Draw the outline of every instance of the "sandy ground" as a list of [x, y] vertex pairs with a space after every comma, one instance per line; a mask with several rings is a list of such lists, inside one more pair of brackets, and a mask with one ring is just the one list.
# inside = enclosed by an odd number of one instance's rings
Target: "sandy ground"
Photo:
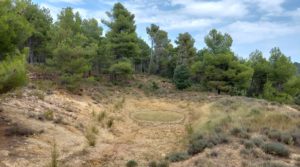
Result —
[[[59, 154], [59, 162], [65, 166], [80, 167], [98, 166], [109, 167], [125, 166], [126, 162], [133, 159], [139, 162], [139, 166], [146, 166], [151, 160], [161, 160], [169, 153], [184, 150], [187, 143], [185, 125], [194, 119], [206, 121], [210, 105], [210, 97], [200, 98], [195, 97], [193, 101], [188, 101], [180, 97], [162, 97], [160, 98], [142, 95], [136, 92], [130, 93], [126, 93], [114, 92], [112, 96], [98, 99], [90, 96], [82, 96], [70, 95], [62, 91], [55, 91], [47, 94], [43, 92], [42, 98], [37, 96], [34, 89], [24, 88], [18, 97], [13, 94], [4, 96], [1, 101], [1, 106], [3, 110], [0, 114], [0, 167], [40, 167], [47, 166], [51, 160], [51, 153], [53, 143], [56, 143]], [[218, 146], [212, 150], [208, 149], [203, 153], [196, 156], [187, 161], [176, 163], [170, 165], [175, 167], [200, 166], [199, 164], [221, 164], [224, 166], [240, 167], [242, 160], [239, 153], [239, 145], [230, 145], [226, 146]], [[168, 111], [180, 113], [183, 118], [180, 122], [168, 123], [153, 123], [131, 120], [130, 114], [141, 110], [154, 111]], [[27, 137], [10, 137], [5, 135], [5, 130], [14, 124], [31, 129], [38, 133], [35, 135]], [[86, 137], [87, 130], [91, 127], [97, 130], [97, 141], [95, 147], [88, 146]], [[207, 162], [207, 157], [213, 150], [220, 153], [217, 159], [213, 158]], [[53, 112], [53, 120], [44, 119], [45, 114], [50, 111]], [[106, 116], [102, 121], [98, 122], [97, 117], [101, 112], [105, 112]], [[107, 123], [110, 119], [114, 121], [112, 128], [107, 128]]]

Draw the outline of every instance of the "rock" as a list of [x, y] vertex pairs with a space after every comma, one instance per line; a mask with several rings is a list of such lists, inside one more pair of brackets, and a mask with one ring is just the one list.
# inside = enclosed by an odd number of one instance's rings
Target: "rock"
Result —
[[0, 106], [0, 113], [4, 111], [3, 107]]

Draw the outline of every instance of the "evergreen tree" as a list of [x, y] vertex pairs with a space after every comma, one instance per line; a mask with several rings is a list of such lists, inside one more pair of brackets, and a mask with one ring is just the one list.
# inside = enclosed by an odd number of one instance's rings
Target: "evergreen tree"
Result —
[[25, 45], [29, 47], [29, 51], [28, 62], [31, 63], [41, 63], [45, 62], [46, 56], [49, 55], [50, 50], [47, 50], [47, 43], [50, 39], [49, 32], [52, 23], [52, 19], [50, 15], [50, 11], [48, 9], [42, 8], [41, 8], [37, 5], [32, 3], [31, 0], [25, 0], [23, 1], [26, 5], [26, 7], [24, 11], [24, 16], [33, 28], [33, 32], [31, 36], [30, 36], [27, 41]]
[[84, 34], [81, 28], [82, 21], [79, 14], [74, 14], [73, 9], [71, 8], [66, 8], [61, 11], [58, 17], [58, 22], [56, 23], [52, 33], [53, 36], [51, 46], [53, 51], [52, 58], [48, 60], [48, 64], [54, 67], [60, 75], [61, 83], [71, 90], [75, 90], [85, 74], [91, 70], [91, 61], [97, 54], [98, 45], [92, 40]]
[[32, 32], [32, 27], [25, 18], [23, 12], [26, 8], [26, 4], [22, 1], [4, 0], [0, 2], [0, 56], [0, 93], [6, 92], [18, 86], [20, 86], [26, 83], [26, 66], [25, 57], [28, 51], [24, 46], [25, 42]]
[[[152, 45], [149, 67], [149, 72], [153, 74], [159, 74], [163, 76], [170, 76], [169, 69], [170, 64], [173, 60], [173, 58], [174, 58], [172, 54], [173, 46], [172, 46], [168, 37], [168, 33], [166, 31], [160, 30], [159, 26], [152, 24], [151, 26], [146, 29], [151, 41], [151, 45]], [[171, 77], [173, 74], [172, 72]]]
[[176, 88], [180, 90], [185, 89], [191, 86], [190, 79], [189, 81], [190, 75], [190, 74], [189, 70], [187, 66], [183, 64], [184, 65], [178, 65], [175, 70], [174, 73], [173, 80], [176, 86]]
[[134, 62], [135, 66], [135, 70], [141, 72], [148, 72], [148, 67], [150, 58], [151, 50], [147, 43], [142, 39], [140, 37], [138, 40], [139, 47], [141, 51], [139, 55], [136, 58], [135, 56]]
[[112, 20], [108, 21], [104, 20], [102, 22], [111, 30], [106, 34], [109, 44], [108, 46], [111, 51], [112, 56], [117, 60], [124, 59], [122, 58], [127, 58], [132, 59], [139, 55], [140, 53], [137, 34], [136, 33], [136, 28], [134, 18], [136, 17], [128, 11], [121, 3], [116, 3], [113, 8], [111, 13], [107, 12], [108, 17]]
[[189, 33], [183, 33], [185, 34], [180, 34], [175, 42], [177, 45], [176, 49], [177, 53], [177, 64], [186, 64], [184, 65], [190, 66], [195, 60], [197, 52], [196, 48], [194, 46], [195, 41]]
[[31, 34], [32, 32], [32, 27], [25, 18], [23, 12], [26, 6], [23, 2], [19, 1], [9, 0], [2, 0], [4, 1], [0, 1], [0, 37], [1, 35], [0, 42], [0, 60], [6, 59], [4, 58], [7, 57], [7, 54], [12, 53], [11, 55], [12, 57], [15, 52], [18, 52], [18, 50], [22, 50], [25, 42]]
[[201, 60], [198, 64], [194, 64], [192, 71], [203, 75], [203, 79], [204, 85], [211, 89], [217, 89], [218, 93], [225, 92], [236, 94], [244, 94], [246, 89], [250, 86], [250, 80], [253, 73], [253, 69], [249, 67], [244, 63], [238, 59], [230, 49], [232, 41], [231, 37], [227, 34], [224, 35], [216, 30], [212, 30], [209, 35], [205, 37], [205, 41], [208, 47], [207, 51], [203, 52], [202, 62]]
[[289, 58], [284, 55], [281, 51], [280, 49], [275, 47], [270, 52], [271, 55], [269, 60], [271, 67], [270, 80], [275, 88], [279, 91], [281, 91], [284, 89], [283, 85], [292, 77], [296, 75], [296, 68]]
[[252, 78], [250, 87], [248, 91], [248, 95], [251, 96], [257, 96], [261, 95], [264, 91], [264, 86], [268, 80], [268, 79], [270, 72], [270, 65], [268, 61], [264, 58], [262, 52], [258, 50], [255, 51], [250, 54], [249, 64], [254, 70], [254, 72]]
[[225, 33], [226, 34], [222, 34], [222, 33], [217, 31], [216, 29], [212, 29], [209, 33], [205, 38], [205, 42], [209, 50], [215, 54], [221, 53], [229, 51], [233, 41], [230, 35]]

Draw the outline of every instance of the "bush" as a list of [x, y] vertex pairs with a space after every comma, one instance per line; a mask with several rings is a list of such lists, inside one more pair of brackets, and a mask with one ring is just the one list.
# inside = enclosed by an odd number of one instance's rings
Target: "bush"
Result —
[[173, 153], [167, 156], [167, 160], [169, 160], [171, 162], [176, 162], [183, 161], [189, 158], [189, 155], [185, 152], [176, 152], [178, 153]]
[[284, 143], [288, 145], [293, 145], [294, 143], [292, 135], [290, 133], [284, 132], [286, 133], [282, 133], [280, 138], [280, 142]]
[[204, 151], [204, 150], [207, 146], [208, 144], [206, 139], [201, 139], [199, 140], [194, 141], [189, 145], [188, 150], [189, 151], [187, 151], [189, 155], [194, 155], [199, 153], [203, 151]]
[[268, 138], [276, 141], [280, 142], [281, 138], [281, 132], [277, 130], [271, 130], [267, 132], [267, 134]]
[[102, 122], [106, 116], [106, 112], [101, 112], [97, 117], [98, 122]]
[[267, 132], [267, 136], [271, 139], [276, 141], [279, 142], [290, 145], [294, 144], [293, 138], [292, 134], [285, 132], [281, 132], [277, 130], [272, 130]]
[[295, 104], [300, 105], [300, 94], [298, 95], [294, 98], [294, 100]]
[[138, 163], [136, 161], [132, 160], [131, 160], [127, 162], [126, 167], [137, 167], [138, 165]]
[[290, 153], [290, 152], [283, 144], [279, 143], [278, 143], [272, 142], [274, 143], [268, 143], [263, 145], [262, 148], [265, 153], [270, 154], [271, 154], [283, 157], [288, 157]]
[[8, 136], [25, 136], [27, 137], [33, 135], [37, 133], [41, 133], [42, 132], [37, 132], [34, 130], [30, 128], [23, 126], [19, 126], [21, 125], [14, 124], [13, 126], [5, 130], [5, 135]]
[[169, 167], [169, 163], [166, 161], [158, 162], [158, 163], [155, 161], [151, 161], [148, 166], [149, 167]]
[[157, 162], [155, 161], [151, 161], [148, 166], [149, 167], [157, 167]]
[[109, 119], [106, 124], [107, 124], [107, 128], [112, 128], [114, 121], [113, 119]]
[[157, 167], [169, 167], [169, 163], [166, 161], [161, 161], [163, 162], [159, 162], [157, 165]]
[[26, 63], [25, 56], [20, 54], [18, 55], [16, 55], [13, 57], [8, 56], [5, 60], [0, 60], [0, 93], [4, 93], [9, 91], [15, 88], [23, 85], [27, 82], [26, 69]]
[[188, 153], [189, 155], [193, 155], [197, 154], [201, 152], [206, 148], [211, 148], [219, 144], [224, 144], [229, 142], [228, 136], [222, 133], [214, 133], [209, 135], [204, 137], [204, 136], [200, 134], [196, 134], [192, 135], [192, 137], [190, 141], [190, 144], [188, 148]]
[[51, 110], [49, 110], [44, 113], [44, 118], [49, 121], [52, 121], [54, 118], [54, 112]]
[[253, 149], [255, 145], [251, 140], [248, 140], [244, 142], [244, 147], [247, 149]]
[[264, 143], [264, 139], [257, 137], [256, 138], [252, 138], [251, 140], [254, 145], [258, 147], [261, 147]]
[[158, 90], [159, 88], [158, 84], [154, 81], [152, 81], [151, 85], [151, 89], [154, 90]]
[[293, 138], [294, 145], [299, 146], [300, 146], [300, 130], [296, 130], [298, 131], [291, 132], [293, 133], [291, 134]]
[[178, 65], [180, 66], [177, 66], [174, 72], [173, 80], [176, 86], [176, 88], [180, 90], [185, 89], [191, 86], [190, 79], [189, 81], [190, 75], [189, 71], [187, 67], [188, 66], [182, 65]]
[[87, 139], [88, 145], [93, 147], [97, 145], [96, 144], [97, 136], [93, 133], [95, 132], [91, 132], [93, 131], [89, 129], [89, 131], [88, 129], [85, 135], [86, 139]]
[[111, 79], [114, 81], [125, 79], [127, 79], [133, 72], [133, 68], [131, 63], [129, 63], [131, 62], [126, 60], [124, 61], [120, 61], [112, 65], [109, 69], [109, 70], [111, 74]]
[[245, 129], [237, 128], [233, 128], [233, 130], [232, 128], [230, 132], [231, 134], [232, 135], [240, 138], [249, 139], [250, 137], [250, 136]]

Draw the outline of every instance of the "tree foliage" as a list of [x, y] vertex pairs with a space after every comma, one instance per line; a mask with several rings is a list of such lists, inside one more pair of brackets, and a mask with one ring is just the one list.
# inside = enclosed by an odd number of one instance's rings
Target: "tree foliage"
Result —
[[177, 66], [174, 72], [174, 76], [173, 79], [175, 84], [177, 88], [178, 89], [183, 90], [181, 89], [185, 89], [189, 87], [190, 87], [191, 84], [189, 79], [190, 77], [190, 73], [188, 67], [185, 65], [180, 65], [178, 66]]
[[110, 21], [105, 20], [101, 21], [111, 30], [106, 34], [106, 36], [109, 42], [108, 46], [111, 51], [113, 57], [118, 60], [118, 59], [127, 58], [133, 58], [139, 54], [140, 50], [139, 50], [137, 34], [135, 33], [136, 28], [134, 18], [136, 17], [128, 11], [121, 3], [116, 3], [113, 8], [111, 12], [107, 12], [107, 14], [110, 19]]
[[57, 75], [60, 83], [68, 88], [76, 90], [85, 79], [109, 75], [113, 82], [127, 80], [134, 73], [145, 73], [154, 74], [173, 79], [174, 83], [178, 89], [184, 89], [194, 84], [200, 85], [208, 90], [226, 93], [233, 95], [244, 95], [282, 102], [300, 104], [300, 90], [299, 63], [293, 63], [290, 58], [283, 53], [276, 47], [271, 50], [269, 59], [265, 58], [261, 51], [256, 50], [250, 54], [249, 59], [239, 58], [231, 49], [234, 40], [229, 34], [220, 32], [215, 29], [211, 30], [204, 39], [206, 47], [197, 51], [195, 47], [195, 41], [191, 34], [187, 33], [179, 34], [173, 45], [166, 31], [162, 30], [158, 25], [152, 24], [145, 29], [149, 37], [150, 45], [136, 34], [135, 16], [121, 3], [116, 3], [110, 12], [107, 12], [108, 20], [101, 20], [108, 29], [107, 33], [103, 35], [103, 29], [94, 18], [84, 19], [70, 7], [62, 9], [58, 16], [57, 21], [53, 23], [48, 9], [43, 8], [29, 0], [1, 0], [0, 5], [0, 92], [8, 91], [26, 82], [26, 59], [31, 63], [41, 63]]

